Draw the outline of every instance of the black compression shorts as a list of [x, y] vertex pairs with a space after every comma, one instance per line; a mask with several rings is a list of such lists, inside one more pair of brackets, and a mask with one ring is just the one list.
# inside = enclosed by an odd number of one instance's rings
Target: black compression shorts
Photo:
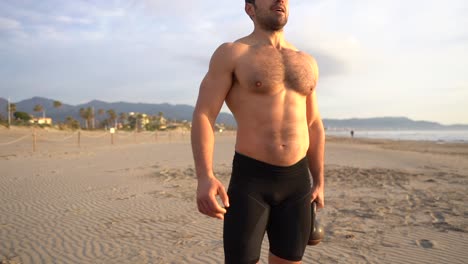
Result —
[[232, 174], [228, 190], [230, 205], [225, 216], [224, 225], [224, 247], [226, 264], [246, 264], [257, 263], [260, 257], [261, 244], [266, 230], [270, 245], [270, 252], [276, 256], [291, 261], [300, 261], [304, 253], [309, 237], [311, 222], [310, 189], [310, 181], [306, 157], [294, 165], [285, 167], [272, 165], [261, 161], [256, 160], [236, 152], [234, 157]]

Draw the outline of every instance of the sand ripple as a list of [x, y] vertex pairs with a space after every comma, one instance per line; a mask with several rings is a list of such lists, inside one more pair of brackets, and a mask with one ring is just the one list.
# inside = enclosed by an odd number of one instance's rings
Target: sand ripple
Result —
[[[222, 222], [198, 214], [195, 201], [196, 181], [188, 144], [181, 144], [127, 147], [132, 149], [107, 148], [72, 155], [59, 152], [29, 156], [16, 156], [10, 159], [0, 159], [2, 171], [0, 178], [0, 263], [204, 263], [223, 263]], [[451, 168], [431, 167], [429, 163], [419, 171], [330, 165], [326, 166], [326, 208], [319, 212], [319, 216], [326, 229], [326, 239], [317, 246], [307, 248], [303, 263], [466, 263], [468, 243], [468, 215], [467, 196], [468, 176]], [[227, 185], [230, 173], [229, 163], [225, 157], [216, 167], [216, 175]], [[265, 263], [268, 250], [266, 237], [260, 263]], [[178, 149], [177, 156], [161, 155], [174, 148]], [[151, 157], [156, 149], [161, 149], [158, 158]]]

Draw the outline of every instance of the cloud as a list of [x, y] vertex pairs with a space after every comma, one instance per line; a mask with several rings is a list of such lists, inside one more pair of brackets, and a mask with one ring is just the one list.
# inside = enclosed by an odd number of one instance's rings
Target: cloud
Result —
[[[318, 90], [322, 111], [325, 116], [336, 117], [391, 115], [406, 115], [443, 122], [454, 122], [461, 119], [460, 110], [462, 104], [458, 98], [466, 98], [468, 90], [461, 92], [458, 83], [466, 83], [468, 78], [464, 61], [468, 61], [468, 28], [461, 25], [468, 24], [468, 6], [465, 1], [453, 0], [443, 2], [432, 0], [422, 2], [418, 1], [387, 0], [375, 1], [366, 0], [345, 2], [336, 0], [325, 0], [321, 1], [300, 1], [294, 4], [288, 29], [293, 39], [318, 59], [322, 78]], [[467, 116], [463, 122], [468, 122]]]
[[20, 22], [17, 21], [12, 19], [1, 17], [0, 18], [0, 31], [3, 31], [20, 29], [21, 26]]
[[[17, 97], [23, 99], [35, 95], [39, 88], [50, 97], [70, 102], [91, 99], [160, 102], [164, 101], [194, 104], [199, 83], [206, 71], [211, 54], [221, 43], [235, 40], [252, 32], [252, 23], [243, 10], [244, 2], [211, 0], [197, 1], [178, 0], [170, 1], [148, 0], [78, 1], [45, 0], [41, 1], [25, 0], [21, 1], [0, 1], [0, 90], [13, 87]], [[285, 31], [287, 38], [298, 48], [314, 56], [319, 64], [321, 78], [318, 91], [324, 117], [360, 116], [381, 114], [443, 116], [435, 110], [428, 111], [428, 105], [440, 106], [439, 97], [448, 103], [444, 107], [444, 115], [462, 108], [459, 98], [466, 98], [466, 62], [468, 58], [468, 27], [467, 4], [462, 0], [437, 1], [369, 0], [350, 1], [334, 0], [291, 0], [291, 16]], [[388, 103], [389, 99], [399, 103]]]
[[92, 23], [93, 22], [89, 19], [83, 18], [76, 18], [68, 16], [61, 15], [61, 16], [54, 17], [56, 21], [65, 23], [70, 24], [79, 24], [88, 25]]
[[340, 75], [343, 76], [351, 74], [357, 71], [362, 71], [365, 66], [366, 54], [358, 36], [349, 31], [330, 30], [330, 22], [337, 16], [336, 12], [340, 7], [336, 1], [300, 1], [295, 4], [291, 4], [291, 12], [290, 21], [286, 29], [286, 34], [295, 45], [301, 50], [305, 51], [315, 57], [319, 65], [321, 78], [327, 78]]

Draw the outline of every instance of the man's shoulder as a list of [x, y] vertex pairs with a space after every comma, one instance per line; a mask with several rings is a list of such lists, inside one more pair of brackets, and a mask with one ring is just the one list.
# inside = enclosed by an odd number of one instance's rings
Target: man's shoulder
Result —
[[305, 61], [309, 64], [313, 71], [316, 80], [318, 79], [319, 71], [317, 62], [315, 58], [310, 54], [304, 51], [298, 50], [297, 51]]
[[245, 40], [243, 39], [239, 39], [232, 42], [225, 42], [221, 44], [218, 48], [218, 49], [227, 50], [231, 50], [235, 51], [238, 50], [242, 50], [247, 48], [251, 45]]
[[214, 52], [211, 58], [210, 65], [217, 67], [221, 67], [226, 68], [226, 67], [230, 69], [235, 67], [239, 58], [245, 53], [245, 47], [242, 46], [242, 44], [235, 42], [225, 42], [220, 45]]
[[315, 58], [312, 56], [313, 55], [305, 51], [301, 50], [289, 42], [287, 42], [287, 48], [292, 50], [295, 51], [302, 56], [303, 56], [310, 60], [315, 61]]
[[220, 45], [220, 48], [229, 49], [237, 51], [246, 51], [253, 46], [254, 46], [257, 44], [255, 39], [251, 36], [250, 35], [238, 39], [232, 42], [226, 42]]
[[238, 39], [233, 42], [234, 43], [238, 45], [249, 46], [251, 46], [253, 44], [253, 40], [252, 36], [248, 35], [250, 36], [246, 36]]
[[288, 42], [287, 43], [287, 48], [296, 52], [306, 61], [307, 61], [309, 65], [313, 68], [314, 74], [316, 74], [316, 78], [318, 78], [318, 65], [316, 60], [313, 55], [305, 51], [301, 50], [300, 50], [297, 48], [292, 44]]
[[314, 64], [318, 64], [317, 63], [313, 55], [305, 51], [301, 50], [298, 49], [293, 46], [293, 50], [294, 50], [299, 54], [311, 64], [316, 65]]
[[213, 56], [220, 55], [224, 57], [234, 59], [239, 56], [246, 52], [249, 46], [245, 43], [237, 41], [233, 41], [235, 42], [228, 42], [222, 43], [215, 51]]

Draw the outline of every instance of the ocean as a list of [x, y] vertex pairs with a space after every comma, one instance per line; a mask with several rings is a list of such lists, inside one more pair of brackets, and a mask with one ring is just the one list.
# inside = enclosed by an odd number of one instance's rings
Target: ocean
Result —
[[[468, 143], [468, 130], [379, 130], [381, 131], [373, 130], [354, 130], [354, 137], [359, 138], [383, 139], [398, 140], [406, 140], [429, 141], [441, 142], [460, 143]], [[350, 130], [326, 130], [326, 135], [345, 137], [351, 137]]]

